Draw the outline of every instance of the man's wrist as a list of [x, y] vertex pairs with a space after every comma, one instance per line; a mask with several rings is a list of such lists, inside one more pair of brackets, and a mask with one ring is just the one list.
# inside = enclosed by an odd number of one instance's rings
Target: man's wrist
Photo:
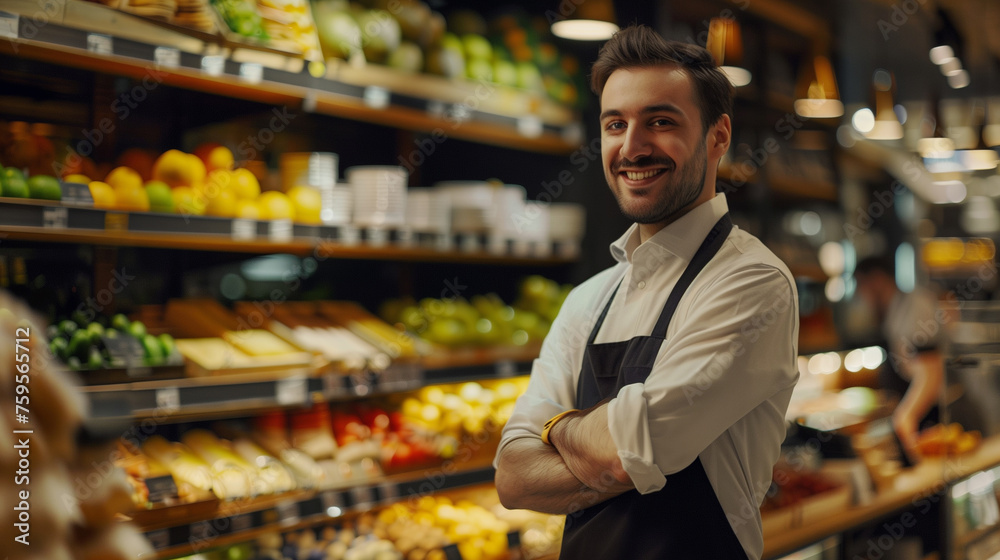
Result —
[[540, 437], [543, 443], [555, 446], [551, 438], [552, 436], [552, 432], [559, 423], [568, 417], [580, 411], [576, 409], [571, 409], [562, 412], [554, 416], [544, 423]]

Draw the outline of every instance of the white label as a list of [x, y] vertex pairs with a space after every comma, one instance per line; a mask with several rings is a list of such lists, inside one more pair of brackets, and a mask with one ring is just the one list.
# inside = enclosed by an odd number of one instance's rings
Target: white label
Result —
[[332, 491], [327, 491], [320, 494], [321, 501], [324, 509], [329, 511], [332, 508], [336, 508], [343, 512], [345, 506], [343, 496], [340, 492]]
[[87, 50], [96, 54], [105, 55], [109, 55], [113, 54], [113, 42], [111, 36], [93, 33], [87, 34]]
[[564, 127], [562, 133], [563, 140], [573, 144], [582, 144], [585, 138], [585, 130], [581, 123], [574, 122]]
[[180, 66], [180, 52], [177, 48], [160, 46], [155, 48], [154, 53], [154, 61], [157, 65], [166, 67], [175, 68]]
[[457, 103], [451, 105], [447, 111], [449, 120], [456, 122], [462, 122], [468, 120], [471, 116], [471, 111], [468, 105]]
[[43, 227], [50, 228], [63, 229], [67, 227], [68, 215], [68, 210], [64, 207], [47, 207], [43, 209]]
[[495, 364], [496, 377], [511, 377], [517, 374], [516, 364], [511, 360], [498, 360]]
[[344, 384], [343, 376], [336, 374], [328, 374], [323, 377], [324, 396], [328, 398], [334, 398], [343, 396], [349, 393]]
[[446, 104], [439, 100], [429, 100], [427, 106], [427, 112], [431, 115], [435, 117], [443, 117], [445, 113], [446, 109]]
[[256, 238], [257, 228], [256, 220], [244, 219], [232, 219], [232, 227], [231, 236], [233, 240], [252, 240]]
[[202, 58], [201, 65], [202, 71], [211, 76], [220, 76], [224, 73], [225, 63], [225, 58], [220, 55], [207, 55]]
[[376, 86], [369, 86], [365, 88], [363, 96], [363, 101], [366, 106], [376, 109], [385, 109], [389, 104], [390, 94], [388, 90], [384, 88]]
[[307, 380], [303, 377], [288, 377], [290, 378], [279, 379], [276, 383], [276, 399], [279, 405], [304, 404], [307, 399]]
[[537, 116], [525, 116], [517, 119], [517, 131], [523, 136], [531, 138], [535, 138], [541, 136], [543, 132], [543, 123]]
[[257, 84], [261, 82], [263, 77], [263, 69], [262, 64], [250, 62], [240, 64], [239, 74], [241, 79], [252, 84]]
[[176, 412], [180, 407], [180, 402], [179, 389], [176, 387], [167, 387], [167, 388], [156, 389], [155, 397], [157, 409], [159, 409], [165, 412]]
[[317, 98], [315, 92], [311, 91], [307, 91], [303, 99], [302, 110], [309, 113], [315, 113], [317, 106]]
[[279, 523], [285, 525], [289, 525], [297, 523], [299, 520], [299, 507], [297, 502], [291, 501], [279, 503], [275, 505]]
[[18, 39], [19, 21], [19, 15], [6, 12], [0, 11], [0, 37], [11, 39]]
[[269, 234], [270, 241], [275, 242], [288, 242], [292, 240], [293, 236], [293, 221], [286, 219], [282, 220], [276, 220], [270, 221]]

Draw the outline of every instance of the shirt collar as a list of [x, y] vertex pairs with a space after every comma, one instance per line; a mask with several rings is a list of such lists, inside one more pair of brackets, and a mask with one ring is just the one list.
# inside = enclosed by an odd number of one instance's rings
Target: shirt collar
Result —
[[[696, 207], [680, 218], [662, 229], [645, 242], [661, 248], [685, 260], [691, 259], [717, 221], [728, 212], [728, 204], [724, 193], [718, 193], [711, 200]], [[631, 262], [631, 257], [640, 244], [639, 237], [638, 224], [633, 224], [621, 237], [610, 245], [611, 256], [618, 262]]]

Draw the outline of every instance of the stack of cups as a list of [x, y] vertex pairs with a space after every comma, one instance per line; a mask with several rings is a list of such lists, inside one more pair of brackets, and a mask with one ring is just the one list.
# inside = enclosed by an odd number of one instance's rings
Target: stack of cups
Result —
[[440, 249], [447, 249], [450, 245], [451, 217], [451, 209], [447, 195], [432, 188], [410, 188], [407, 193], [406, 224], [408, 229], [420, 238], [428, 238], [433, 240], [435, 246]]
[[555, 246], [556, 253], [561, 256], [571, 258], [578, 256], [580, 251], [580, 245], [584, 236], [586, 215], [585, 209], [581, 204], [569, 203], [552, 203], [549, 207], [549, 238]]
[[489, 251], [495, 254], [507, 254], [510, 250], [510, 246], [520, 237], [525, 217], [526, 192], [522, 186], [509, 184], [493, 189], [494, 201], [493, 205], [494, 213], [489, 241]]
[[404, 168], [396, 166], [357, 166], [346, 169], [346, 177], [353, 193], [353, 220], [355, 225], [369, 229], [369, 239], [374, 243], [379, 244], [388, 240], [388, 230], [404, 227], [406, 220], [406, 186], [408, 175]]

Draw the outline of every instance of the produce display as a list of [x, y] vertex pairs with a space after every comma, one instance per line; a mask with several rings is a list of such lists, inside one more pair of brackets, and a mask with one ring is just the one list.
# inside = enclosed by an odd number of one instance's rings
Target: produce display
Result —
[[461, 298], [439, 299], [426, 298], [418, 303], [411, 300], [391, 300], [381, 305], [380, 316], [390, 323], [399, 325], [428, 341], [445, 346], [522, 346], [530, 342], [540, 343], [547, 333], [562, 304], [572, 287], [563, 285], [536, 275], [524, 280], [520, 286], [518, 299], [510, 306], [495, 294], [473, 296], [470, 301]]
[[46, 329], [51, 352], [72, 370], [92, 370], [104, 368], [123, 368], [140, 364], [148, 366], [181, 365], [182, 359], [172, 335], [165, 333], [155, 335], [148, 332], [145, 324], [139, 320], [132, 321], [122, 314], [116, 314], [109, 321], [106, 316], [97, 316], [92, 320], [83, 313], [74, 313], [74, 317], [58, 320]]
[[952, 423], [947, 425], [939, 424], [922, 431], [917, 435], [916, 449], [921, 456], [930, 457], [957, 455], [969, 452], [977, 448], [981, 440], [981, 433], [977, 431], [965, 431], [959, 423]]
[[59, 201], [62, 197], [62, 189], [58, 179], [49, 175], [37, 174], [26, 177], [22, 171], [14, 167], [0, 167], [0, 196], [14, 198], [29, 198], [33, 199]]
[[771, 485], [760, 508], [762, 513], [778, 510], [797, 504], [810, 497], [838, 488], [842, 485], [815, 471], [779, 465], [775, 467]]
[[406, 421], [433, 433], [446, 435], [460, 441], [468, 437], [478, 438], [485, 434], [497, 434], [512, 414], [515, 399], [526, 390], [528, 381], [527, 377], [508, 380], [494, 380], [430, 386], [401, 396], [399, 408]]

